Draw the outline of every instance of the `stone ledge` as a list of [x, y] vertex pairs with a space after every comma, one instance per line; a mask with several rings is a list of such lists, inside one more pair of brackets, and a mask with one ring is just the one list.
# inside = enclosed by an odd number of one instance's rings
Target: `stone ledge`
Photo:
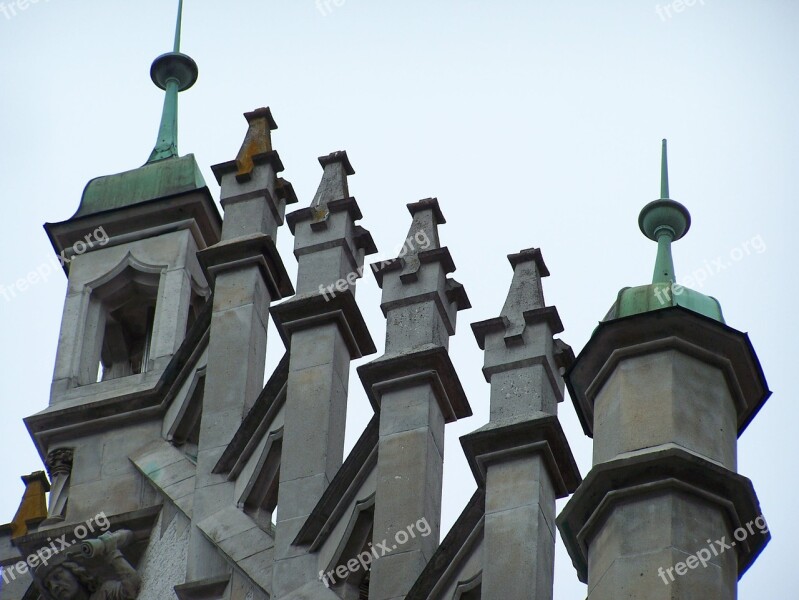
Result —
[[[550, 306], [524, 311], [522, 315], [526, 325], [534, 325], [540, 323], [547, 323], [553, 335], [564, 332], [564, 328], [556, 307]], [[489, 333], [498, 332], [509, 329], [512, 323], [505, 315], [470, 324], [480, 350], [485, 350], [486, 337]], [[505, 337], [505, 343], [510, 346], [522, 341], [522, 333], [515, 333]]]
[[[557, 518], [558, 529], [581, 581], [587, 583], [587, 556], [590, 537], [607, 512], [622, 500], [654, 493], [663, 489], [678, 490], [718, 505], [728, 516], [731, 532], [761, 515], [758, 498], [749, 479], [680, 448], [669, 448], [599, 464], [593, 468]], [[748, 538], [736, 545], [739, 578], [751, 565], [771, 538], [769, 533]]]
[[204, 248], [218, 242], [221, 236], [222, 219], [207, 187], [164, 198], [158, 198], [133, 205], [121, 207], [55, 223], [45, 223], [44, 228], [57, 255], [64, 252], [66, 257], [75, 242], [95, 237], [93, 232], [102, 227], [109, 239], [108, 243], [98, 247], [103, 248], [185, 229], [190, 231], [199, 248]]
[[[324, 214], [342, 212], [348, 212], [353, 222], [364, 218], [355, 197], [350, 197], [333, 200], [325, 204], [326, 210]], [[292, 234], [295, 234], [295, 229], [298, 223], [305, 221], [313, 223], [320, 221], [319, 210], [313, 206], [308, 206], [289, 213], [286, 217], [286, 222]]]
[[246, 266], [257, 266], [261, 272], [273, 301], [295, 294], [294, 289], [279, 253], [271, 236], [264, 234], [253, 234], [228, 241], [224, 241], [197, 253], [198, 258], [209, 282], [212, 286], [217, 273]]
[[290, 348], [290, 339], [293, 332], [314, 327], [322, 323], [333, 322], [337, 323], [351, 353], [351, 359], [357, 359], [372, 354], [377, 351], [361, 312], [353, 294], [349, 289], [328, 299], [322, 294], [315, 294], [296, 296], [280, 304], [271, 306], [270, 312], [280, 335], [286, 346]]
[[165, 441], [158, 441], [143, 449], [129, 459], [146, 480], [168, 500], [174, 504], [188, 519], [192, 519], [196, 471], [196, 466], [181, 452]]
[[[408, 261], [403, 257], [396, 257], [384, 261], [373, 263], [370, 267], [374, 274], [379, 287], [383, 288], [383, 280], [386, 274], [396, 270], [402, 271], [400, 278], [403, 283], [414, 283], [417, 279], [409, 276], [408, 270], [412, 267], [408, 266]], [[433, 248], [419, 251], [414, 255], [418, 257], [420, 265], [427, 264], [431, 264], [436, 262], [440, 263], [445, 274], [453, 273], [457, 269], [447, 246], [439, 248]]]
[[404, 354], [384, 355], [367, 364], [359, 366], [357, 370], [370, 402], [378, 413], [382, 395], [387, 390], [407, 386], [419, 381], [427, 381], [434, 390], [446, 423], [450, 423], [462, 418], [472, 416], [472, 411], [456, 371], [447, 350], [440, 346], [429, 346]]
[[176, 595], [179, 600], [211, 600], [221, 597], [224, 593], [228, 586], [230, 579], [229, 575], [212, 578], [176, 585], [174, 589]]
[[674, 349], [716, 366], [723, 371], [738, 406], [738, 435], [740, 436], [771, 394], [758, 359], [747, 334], [681, 307], [671, 307], [600, 323], [591, 338], [565, 376], [567, 387], [586, 435], [593, 438], [593, 404], [597, 393], [619, 363], [626, 358]]
[[202, 533], [226, 558], [231, 564], [236, 566], [248, 579], [262, 590], [269, 594], [271, 570], [267, 573], [264, 568], [271, 564], [271, 560], [264, 560], [257, 570], [253, 568], [254, 558], [271, 553], [274, 547], [274, 539], [257, 526], [249, 517], [234, 506], [229, 506], [208, 517], [196, 525]]
[[[239, 174], [239, 161], [235, 159], [233, 160], [224, 162], [212, 166], [211, 169], [219, 185], [222, 185], [223, 178], [227, 175], [236, 174], [236, 178], [239, 183], [246, 183], [252, 178], [251, 173], [245, 173]], [[251, 157], [254, 165], [270, 164], [275, 173], [282, 173], [285, 169], [277, 151], [272, 150], [255, 154]]]
[[[130, 423], [162, 416], [182, 384], [192, 371], [207, 342], [207, 338], [212, 312], [212, 301], [207, 301], [201, 310], [194, 324], [162, 373], [153, 373], [153, 380], [143, 386], [135, 386], [122, 392], [110, 393], [114, 386], [105, 386], [121, 380], [113, 380], [72, 389], [90, 399], [86, 403], [83, 396], [73, 399], [69, 403], [57, 401], [42, 411], [23, 420], [44, 462], [50, 443], [67, 435], [77, 435], [92, 431], [101, 423], [105, 426], [120, 423]], [[93, 398], [86, 388], [98, 389], [109, 388], [109, 393], [99, 399]], [[138, 381], [141, 376], [135, 375], [125, 379]]]
[[526, 455], [542, 454], [555, 487], [556, 498], [563, 498], [575, 492], [582, 480], [579, 470], [557, 416], [540, 413], [541, 416], [515, 422], [503, 423], [490, 423], [475, 431], [459, 438], [473, 474], [480, 488], [485, 488], [487, 471], [490, 464]]

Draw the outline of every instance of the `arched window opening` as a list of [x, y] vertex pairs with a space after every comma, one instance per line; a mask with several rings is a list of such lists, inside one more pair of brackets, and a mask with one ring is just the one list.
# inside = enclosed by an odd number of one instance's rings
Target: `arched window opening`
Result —
[[145, 371], [150, 351], [155, 312], [155, 300], [136, 299], [107, 314], [101, 354], [102, 381], [141, 373]]
[[243, 509], [264, 531], [274, 536], [277, 519], [279, 481], [280, 477], [280, 466], [282, 454], [282, 437], [283, 433], [282, 428], [271, 433], [252, 478], [247, 486], [240, 502]]
[[[330, 587], [344, 600], [368, 600], [371, 563], [375, 497], [373, 493], [370, 497], [357, 503], [352, 515], [343, 539], [334, 556], [336, 557], [325, 572], [326, 584]], [[342, 578], [337, 571], [340, 567], [348, 564], [354, 558], [359, 566], [355, 569], [339, 569], [346, 572]], [[357, 560], [360, 556], [364, 560]]]
[[88, 368], [92, 373], [93, 381], [81, 382], [106, 381], [147, 372], [153, 341], [153, 335], [160, 278], [160, 267], [141, 266], [148, 271], [140, 270], [129, 263], [111, 279], [92, 289], [90, 318], [87, 324], [87, 344], [84, 348]]

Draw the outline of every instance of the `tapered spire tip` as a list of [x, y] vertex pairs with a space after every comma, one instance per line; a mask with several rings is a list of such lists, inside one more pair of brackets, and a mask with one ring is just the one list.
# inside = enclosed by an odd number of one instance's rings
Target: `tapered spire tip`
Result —
[[179, 51], [181, 38], [183, 7], [183, 0], [179, 0], [173, 51], [162, 55], [155, 59], [151, 68], [151, 78], [155, 85], [166, 92], [158, 138], [156, 145], [147, 162], [149, 163], [178, 156], [177, 142], [178, 128], [178, 93], [186, 90], [193, 86], [198, 77], [198, 68], [194, 60]]
[[646, 205], [642, 210], [639, 216], [639, 227], [646, 237], [658, 243], [658, 251], [653, 278], [653, 283], [676, 282], [671, 251], [671, 243], [683, 237], [690, 227], [691, 220], [690, 215], [685, 206], [669, 198], [667, 155], [667, 140], [663, 138], [662, 143], [661, 172], [661, 198]]
[[669, 199], [669, 194], [668, 165], [667, 158], [667, 140], [663, 138], [662, 143], [661, 175], [661, 199]]

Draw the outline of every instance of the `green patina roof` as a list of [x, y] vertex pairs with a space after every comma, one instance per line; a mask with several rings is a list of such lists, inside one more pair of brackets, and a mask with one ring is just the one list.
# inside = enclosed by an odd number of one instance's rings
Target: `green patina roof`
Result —
[[146, 164], [138, 169], [94, 179], [88, 183], [84, 190], [79, 208], [73, 218], [81, 217], [97, 213], [129, 206], [206, 187], [198, 165], [192, 153], [179, 158], [177, 149], [178, 127], [178, 93], [191, 87], [196, 82], [198, 74], [197, 66], [193, 60], [180, 52], [180, 46], [183, 0], [179, 0], [173, 51], [159, 56], [152, 65], [150, 75], [155, 84], [166, 92], [157, 142]]
[[95, 178], [89, 182], [84, 190], [79, 208], [73, 218], [81, 217], [109, 210], [125, 207], [206, 187], [206, 184], [193, 154], [180, 157], [171, 158], [147, 164], [137, 169], [113, 175]]
[[690, 227], [690, 215], [685, 207], [677, 202], [668, 198], [669, 194], [666, 139], [662, 141], [661, 198], [645, 206], [639, 217], [639, 227], [646, 237], [658, 243], [658, 248], [652, 284], [623, 288], [603, 321], [605, 321], [676, 306], [680, 306], [723, 323], [725, 322], [719, 302], [714, 298], [676, 284], [671, 248], [671, 243], [683, 237]]
[[680, 306], [718, 321], [725, 323], [720, 303], [714, 298], [670, 282], [623, 288], [619, 293], [616, 301], [605, 318], [605, 321], [675, 306]]

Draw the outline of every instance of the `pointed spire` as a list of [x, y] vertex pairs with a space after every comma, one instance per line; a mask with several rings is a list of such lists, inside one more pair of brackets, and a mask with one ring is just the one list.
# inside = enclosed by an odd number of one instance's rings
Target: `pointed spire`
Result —
[[177, 140], [178, 132], [178, 94], [193, 86], [198, 76], [198, 69], [196, 63], [187, 55], [180, 53], [180, 46], [183, 8], [183, 0], [179, 0], [175, 37], [173, 51], [159, 56], [153, 63], [151, 69], [151, 78], [157, 87], [166, 91], [157, 143], [146, 163], [150, 163], [178, 156]]
[[[506, 343], [521, 342], [523, 333], [527, 324], [525, 313], [546, 307], [543, 293], [542, 278], [550, 275], [539, 248], [530, 248], [508, 256], [509, 261], [514, 270], [513, 279], [500, 315], [508, 321], [505, 337]], [[552, 328], [562, 330], [562, 325]]]
[[337, 151], [319, 158], [319, 162], [324, 170], [318, 189], [312, 202], [312, 208], [319, 210], [324, 210], [329, 202], [349, 198], [348, 182], [347, 177], [356, 174], [345, 151]]
[[504, 305], [500, 314], [514, 322], [524, 322], [523, 312], [545, 307], [541, 278], [549, 275], [548, 271], [539, 248], [522, 250], [518, 253], [509, 255], [508, 259], [514, 270], [512, 282]]
[[667, 140], [663, 138], [662, 143], [661, 175], [661, 199], [669, 199], [669, 194], [668, 167], [667, 160]]
[[179, 0], [178, 8], [178, 12], [173, 50], [174, 53], [179, 53], [180, 51], [181, 32], [182, 24], [183, 4], [183, 0]]
[[243, 114], [248, 123], [248, 129], [244, 140], [235, 160], [237, 169], [236, 176], [237, 180], [241, 182], [249, 179], [256, 164], [256, 160], [273, 152], [271, 131], [278, 129], [269, 107], [263, 107]]
[[[439, 238], [438, 225], [447, 223], [436, 198], [428, 198], [406, 205], [413, 218], [406, 240], [407, 253], [403, 255], [407, 259], [409, 255], [415, 256], [422, 250], [437, 249], [441, 247]], [[408, 240], [417, 240], [417, 243], [409, 243]]]
[[658, 248], [652, 283], [672, 283], [676, 282], [671, 247], [672, 242], [682, 238], [690, 227], [690, 215], [687, 209], [681, 204], [668, 198], [669, 194], [667, 158], [667, 142], [664, 138], [662, 142], [661, 177], [661, 198], [646, 205], [642, 210], [639, 216], [639, 227], [646, 237], [658, 243]]
[[[438, 229], [438, 225], [446, 223], [445, 219], [436, 198], [428, 198], [406, 205], [413, 218], [410, 228], [399, 254], [403, 262], [403, 266], [400, 278], [403, 283], [410, 283], [417, 280], [421, 266], [419, 254], [423, 251], [436, 250], [441, 248]], [[449, 272], [455, 268], [453, 264], [452, 268]]]

